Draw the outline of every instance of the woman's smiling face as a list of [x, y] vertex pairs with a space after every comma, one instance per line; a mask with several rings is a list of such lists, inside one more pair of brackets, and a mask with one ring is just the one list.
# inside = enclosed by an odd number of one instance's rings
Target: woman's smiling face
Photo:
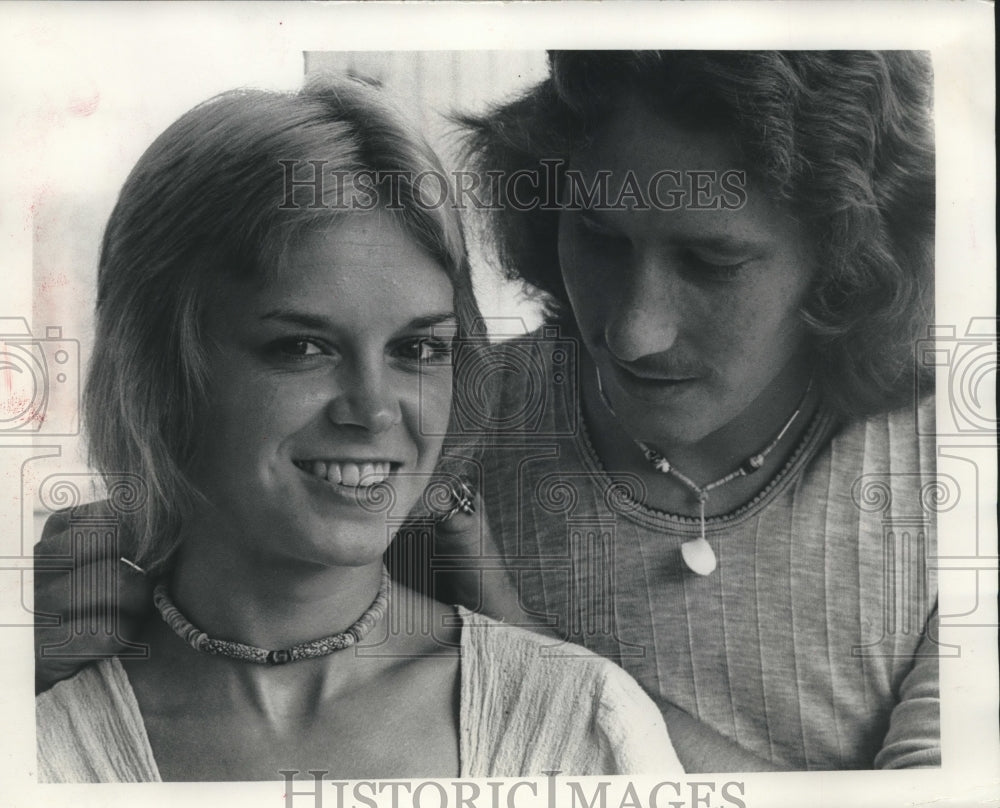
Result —
[[[630, 436], [662, 447], [693, 444], [731, 424], [773, 421], [755, 417], [754, 410], [780, 406], [779, 422], [787, 416], [805, 385], [803, 356], [807, 335], [798, 312], [814, 271], [807, 240], [793, 218], [773, 204], [751, 178], [747, 180], [745, 204], [737, 209], [698, 209], [708, 198], [688, 195], [679, 206], [651, 206], [648, 210], [604, 209], [565, 210], [560, 215], [559, 250], [562, 275], [582, 337], [600, 373], [605, 394]], [[610, 198], [613, 202], [630, 174], [644, 190], [664, 171], [714, 171], [719, 175], [743, 168], [736, 149], [721, 135], [694, 133], [672, 125], [641, 106], [633, 103], [569, 161], [591, 187], [599, 171], [610, 171]], [[661, 182], [657, 193], [666, 201], [668, 185]], [[729, 192], [724, 199], [730, 203], [738, 197]]]
[[444, 269], [388, 213], [378, 212], [348, 215], [329, 228], [308, 233], [287, 250], [277, 270], [264, 283], [230, 283], [223, 288], [209, 327], [213, 345], [210, 357], [210, 411], [193, 478], [225, 533], [262, 558], [351, 566], [376, 561], [392, 536], [386, 508], [374, 506], [387, 492], [370, 486], [387, 486], [392, 493], [391, 517], [402, 517], [416, 502], [436, 464], [449, 417], [452, 388], [451, 345], [455, 322], [452, 284]]

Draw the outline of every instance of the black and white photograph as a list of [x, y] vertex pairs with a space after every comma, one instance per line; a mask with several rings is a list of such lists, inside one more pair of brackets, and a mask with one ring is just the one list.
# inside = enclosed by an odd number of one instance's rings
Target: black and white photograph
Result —
[[590, 808], [989, 805], [1000, 799], [998, 620], [994, 75], [993, 7], [974, 3], [13, 3], [5, 8], [0, 219], [8, 249], [0, 327], [0, 462], [2, 466], [5, 805], [192, 805]]

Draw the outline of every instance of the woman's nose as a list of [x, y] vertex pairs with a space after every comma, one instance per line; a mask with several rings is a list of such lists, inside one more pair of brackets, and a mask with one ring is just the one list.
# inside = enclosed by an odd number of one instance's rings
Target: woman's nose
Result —
[[682, 310], [681, 291], [677, 280], [662, 262], [643, 261], [622, 274], [617, 291], [609, 291], [603, 335], [608, 349], [620, 360], [634, 362], [646, 356], [665, 352], [673, 346], [678, 336]]
[[402, 422], [402, 415], [398, 393], [391, 384], [384, 369], [380, 368], [362, 368], [348, 377], [345, 384], [329, 403], [327, 410], [328, 416], [333, 423], [339, 426], [356, 426], [375, 434], [383, 432]]

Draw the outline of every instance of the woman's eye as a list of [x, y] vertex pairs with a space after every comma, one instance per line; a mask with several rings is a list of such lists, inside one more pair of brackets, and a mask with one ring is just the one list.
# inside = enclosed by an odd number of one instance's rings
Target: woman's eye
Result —
[[321, 348], [309, 340], [301, 339], [296, 339], [286, 343], [283, 347], [287, 353], [298, 356], [304, 356], [322, 353]]
[[453, 350], [452, 341], [435, 338], [417, 338], [415, 339], [407, 340], [399, 345], [396, 353], [404, 358], [426, 364], [451, 364]]
[[270, 345], [270, 352], [279, 357], [285, 358], [300, 359], [327, 354], [331, 352], [320, 342], [311, 338], [299, 337], [290, 337], [277, 340]]

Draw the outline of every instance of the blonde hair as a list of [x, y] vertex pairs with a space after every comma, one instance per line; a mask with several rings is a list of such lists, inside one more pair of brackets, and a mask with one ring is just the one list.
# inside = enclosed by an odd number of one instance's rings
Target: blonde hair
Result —
[[[473, 294], [461, 223], [453, 204], [419, 205], [411, 179], [425, 171], [443, 172], [435, 153], [387, 107], [377, 90], [359, 83], [322, 81], [295, 93], [238, 90], [222, 94], [193, 108], [161, 134], [140, 159], [124, 185], [105, 231], [99, 263], [96, 342], [84, 393], [84, 421], [88, 433], [91, 463], [110, 480], [121, 473], [139, 476], [148, 488], [146, 507], [121, 515], [134, 560], [152, 572], [164, 567], [178, 545], [182, 522], [199, 495], [187, 477], [207, 399], [205, 326], [211, 303], [223, 280], [263, 277], [274, 269], [285, 246], [301, 230], [330, 224], [345, 213], [334, 179], [374, 172], [395, 175], [394, 205], [378, 201], [443, 267], [453, 283], [460, 336], [471, 334], [480, 317]], [[334, 196], [318, 200], [307, 182], [288, 185], [288, 167], [320, 170]]]

